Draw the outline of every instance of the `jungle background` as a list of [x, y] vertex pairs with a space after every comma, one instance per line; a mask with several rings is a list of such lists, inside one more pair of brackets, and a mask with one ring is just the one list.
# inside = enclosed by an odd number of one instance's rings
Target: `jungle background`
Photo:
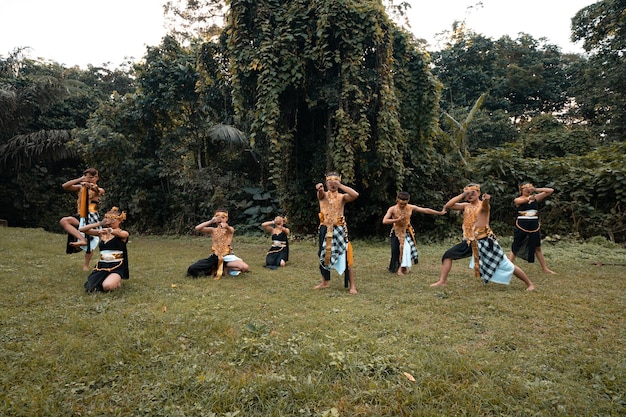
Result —
[[[260, 223], [280, 213], [288, 216], [290, 229], [297, 235], [313, 234], [318, 224], [314, 186], [330, 169], [342, 173], [344, 182], [360, 192], [360, 197], [346, 209], [352, 237], [384, 237], [387, 233], [380, 220], [400, 189], [411, 192], [413, 204], [438, 209], [469, 181], [482, 183], [483, 191], [493, 195], [492, 222], [497, 233], [508, 233], [516, 215], [512, 203], [521, 180], [556, 189], [540, 213], [545, 236], [603, 237], [619, 243], [626, 242], [626, 97], [626, 0], [602, 0], [584, 8], [572, 17], [571, 38], [583, 42], [584, 54], [564, 54], [546, 39], [523, 34], [491, 40], [457, 20], [447, 33], [445, 46], [437, 51], [405, 29], [404, 13], [409, 3], [377, 0], [241, 0], [221, 1], [170, 1], [163, 10], [176, 23], [158, 45], [148, 47], [142, 59], [113, 69], [107, 65], [67, 68], [53, 61], [25, 59], [26, 44], [0, 57], [0, 215], [10, 226], [62, 231], [57, 220], [76, 211], [76, 196], [62, 190], [61, 185], [90, 166], [100, 169], [100, 186], [106, 189], [103, 211], [114, 205], [128, 211], [127, 229], [141, 234], [188, 234], [219, 207], [227, 208], [238, 234], [260, 234]], [[422, 216], [413, 223], [423, 238], [435, 240], [459, 234], [456, 216]]]

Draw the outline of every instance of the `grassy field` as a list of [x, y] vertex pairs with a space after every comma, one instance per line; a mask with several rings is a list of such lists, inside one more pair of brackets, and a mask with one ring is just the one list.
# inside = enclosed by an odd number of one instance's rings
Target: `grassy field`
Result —
[[537, 264], [518, 263], [538, 286], [536, 292], [526, 292], [522, 282], [514, 278], [510, 286], [480, 284], [463, 259], [454, 264], [447, 288], [429, 288], [439, 277], [441, 253], [452, 243], [420, 246], [420, 263], [404, 278], [386, 272], [390, 252], [385, 242], [354, 241], [358, 295], [349, 295], [335, 272], [328, 290], [312, 290], [319, 280], [313, 240], [292, 241], [290, 265], [276, 272], [262, 267], [269, 239], [236, 237], [235, 252], [251, 265], [251, 273], [219, 280], [185, 278], [186, 267], [209, 252], [208, 238], [132, 236], [129, 245], [131, 276], [116, 293], [86, 294], [82, 288], [88, 274], [82, 271], [82, 254], [64, 255], [65, 236], [32, 229], [0, 228], [0, 360], [0, 416], [579, 416], [626, 416], [626, 250], [605, 242], [543, 244], [548, 264], [559, 275], [544, 275]]

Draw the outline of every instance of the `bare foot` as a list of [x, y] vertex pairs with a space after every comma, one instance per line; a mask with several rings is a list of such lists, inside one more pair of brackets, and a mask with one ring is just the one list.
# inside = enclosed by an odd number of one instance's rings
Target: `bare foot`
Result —
[[430, 285], [432, 287], [442, 287], [446, 286], [446, 282], [440, 280]]
[[88, 271], [90, 270], [89, 265], [84, 265], [83, 267], [83, 271]]
[[402, 276], [405, 274], [402, 272], [402, 268], [399, 268], [397, 272], [397, 275]]
[[69, 243], [70, 246], [76, 247], [85, 246], [87, 245], [87, 241], [83, 239], [84, 240], [80, 240], [74, 241]]
[[526, 289], [526, 291], [531, 291], [535, 290], [535, 286], [533, 284], [529, 285]]
[[356, 288], [357, 287], [354, 286], [350, 287], [349, 293], [352, 294], [356, 294], [358, 293]]
[[550, 274], [554, 274], [556, 275], [557, 273], [549, 269], [546, 269], [542, 271], [545, 273]]
[[329, 287], [329, 283], [327, 281], [323, 281], [323, 282], [314, 287], [314, 289], [322, 289], [327, 288]]

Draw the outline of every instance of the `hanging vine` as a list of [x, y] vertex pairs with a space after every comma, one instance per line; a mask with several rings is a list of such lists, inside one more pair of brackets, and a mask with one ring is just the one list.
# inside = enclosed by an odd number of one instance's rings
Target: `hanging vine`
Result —
[[233, 91], [233, 105], [238, 122], [246, 127], [252, 144], [262, 156], [270, 171], [270, 179], [277, 189], [283, 205], [295, 211], [303, 209], [294, 194], [310, 191], [308, 187], [327, 169], [341, 172], [345, 181], [364, 191], [371, 189], [377, 198], [369, 203], [378, 204], [387, 198], [386, 189], [400, 187], [408, 171], [405, 165], [408, 139], [399, 114], [401, 108], [394, 80], [394, 36], [399, 30], [388, 17], [380, 0], [359, 1], [355, 0], [232, 0], [223, 39], [229, 60], [229, 70]]

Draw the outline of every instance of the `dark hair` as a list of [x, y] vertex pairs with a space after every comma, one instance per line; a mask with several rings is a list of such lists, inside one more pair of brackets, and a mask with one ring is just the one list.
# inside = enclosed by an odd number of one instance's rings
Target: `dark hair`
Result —
[[406, 191], [401, 191], [397, 193], [397, 199], [404, 200], [409, 200], [410, 198], [410, 194]]
[[94, 176], [98, 175], [98, 170], [94, 168], [88, 168], [83, 171], [83, 175], [87, 175], [88, 174]]

